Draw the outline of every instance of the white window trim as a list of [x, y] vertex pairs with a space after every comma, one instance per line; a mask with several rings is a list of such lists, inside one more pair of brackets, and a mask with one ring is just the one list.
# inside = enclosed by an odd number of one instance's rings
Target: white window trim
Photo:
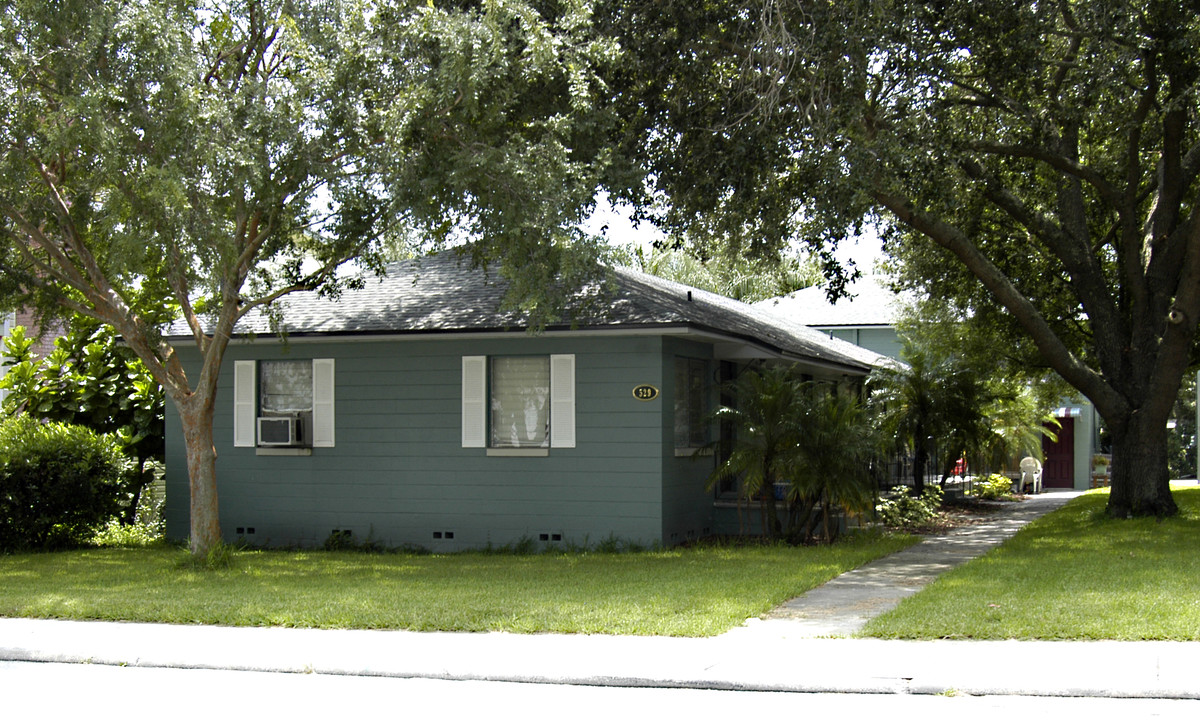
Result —
[[[234, 426], [233, 431], [235, 447], [258, 447], [257, 436], [258, 398], [256, 383], [258, 360], [240, 360], [234, 362]], [[313, 410], [312, 447], [335, 447], [335, 361], [331, 358], [313, 359]]]
[[[545, 449], [488, 448], [488, 422], [487, 413], [489, 394], [487, 378], [488, 356], [462, 356], [462, 448], [487, 448], [489, 456], [529, 457], [548, 455]], [[575, 356], [571, 354], [551, 354], [550, 359], [550, 381], [551, 409], [550, 448], [572, 448], [576, 447], [575, 388]]]
[[545, 457], [549, 455], [548, 449], [543, 447], [538, 448], [487, 448], [486, 455], [490, 457]]

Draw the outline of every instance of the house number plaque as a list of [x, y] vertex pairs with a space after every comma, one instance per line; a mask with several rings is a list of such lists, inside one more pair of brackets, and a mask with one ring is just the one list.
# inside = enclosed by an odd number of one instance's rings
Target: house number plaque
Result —
[[650, 401], [656, 399], [659, 394], [659, 390], [654, 386], [647, 384], [642, 384], [633, 388], [632, 394], [635, 398], [642, 401]]

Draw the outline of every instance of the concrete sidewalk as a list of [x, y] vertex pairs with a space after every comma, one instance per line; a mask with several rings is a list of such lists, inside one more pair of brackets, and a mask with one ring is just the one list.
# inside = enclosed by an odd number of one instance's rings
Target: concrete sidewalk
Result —
[[615, 686], [804, 692], [937, 694], [953, 691], [974, 695], [1004, 695], [1200, 699], [1200, 643], [891, 641], [868, 639], [786, 639], [751, 633], [733, 633], [707, 639], [612, 636], [473, 634], [186, 626], [15, 619], [0, 619], [0, 660], [103, 664], [142, 667], [162, 667]]
[[915, 593], [942, 573], [983, 554], [1013, 535], [1026, 524], [1061, 507], [1082, 493], [1076, 491], [1054, 490], [1045, 493], [1027, 496], [1020, 503], [999, 503], [995, 515], [981, 517], [980, 522], [958, 528], [945, 535], [927, 537], [920, 543], [844, 574], [804, 595], [787, 602], [761, 620], [749, 620], [746, 627], [757, 632], [766, 632], [786, 638], [807, 638], [854, 635], [872, 618], [894, 608], [901, 600]]
[[1048, 494], [1017, 505], [996, 520], [925, 542], [848, 574], [762, 618], [716, 638], [431, 633], [158, 625], [0, 618], [0, 660], [218, 669], [567, 684], [806, 692], [1020, 695], [1200, 699], [1200, 643], [894, 641], [816, 637], [851, 633], [868, 617], [887, 608], [948, 567], [986, 551], [1030, 519], [1065, 502], [1067, 494]]

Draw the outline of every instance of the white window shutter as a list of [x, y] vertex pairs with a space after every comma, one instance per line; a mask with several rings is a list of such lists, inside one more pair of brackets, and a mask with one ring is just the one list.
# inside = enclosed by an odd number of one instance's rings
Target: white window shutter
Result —
[[256, 361], [234, 361], [234, 447], [254, 447], [256, 443], [256, 395], [255, 390], [256, 376]]
[[335, 359], [313, 359], [313, 418], [312, 443], [314, 447], [335, 447]]
[[550, 356], [551, 431], [551, 448], [574, 448], [576, 443], [575, 420], [575, 356], [568, 354]]
[[487, 378], [486, 380], [487, 360], [486, 356], [462, 356], [462, 448], [481, 448], [486, 446]]

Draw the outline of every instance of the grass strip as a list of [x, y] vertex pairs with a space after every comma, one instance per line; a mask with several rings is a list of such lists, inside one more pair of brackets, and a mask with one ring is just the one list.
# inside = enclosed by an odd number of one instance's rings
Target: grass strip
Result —
[[1106, 515], [1107, 490], [1089, 493], [1022, 529], [1015, 537], [982, 557], [943, 575], [921, 592], [904, 600], [896, 609], [871, 621], [860, 634], [872, 637], [918, 639], [956, 638], [973, 639], [1200, 640], [1200, 486], [1173, 488], [1181, 512], [1175, 518], [1115, 520]]
[[97, 549], [0, 557], [0, 615], [8, 616], [256, 626], [404, 629], [422, 631], [488, 631], [704, 636], [720, 634], [854, 567], [912, 544], [915, 538], [869, 531], [831, 547], [750, 546], [704, 547], [620, 554], [587, 553], [526, 555], [465, 553], [439, 556], [313, 551], [237, 551], [229, 568], [199, 570], [182, 563], [185, 552], [177, 548]]

